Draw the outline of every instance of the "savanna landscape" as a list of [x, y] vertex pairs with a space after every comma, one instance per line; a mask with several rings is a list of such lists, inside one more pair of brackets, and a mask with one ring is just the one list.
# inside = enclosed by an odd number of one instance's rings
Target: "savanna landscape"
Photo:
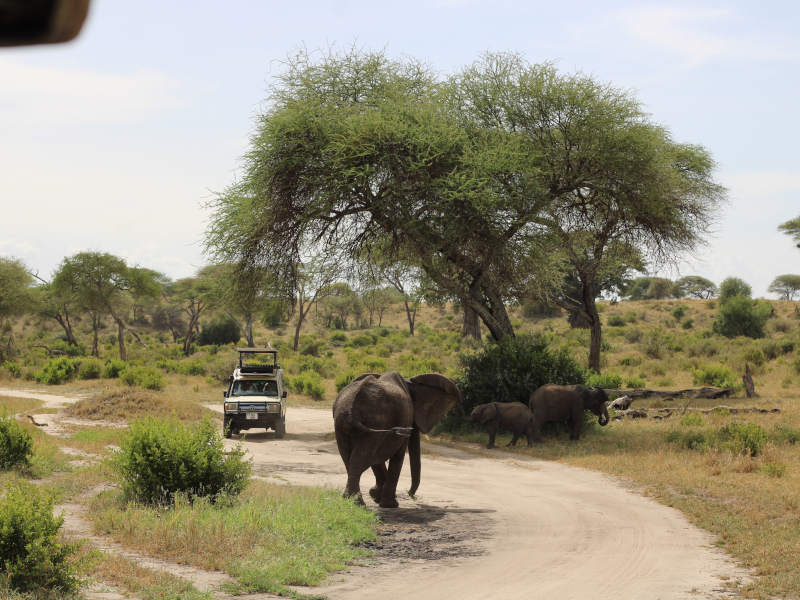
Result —
[[[602, 15], [603, 31], [621, 27], [693, 56], [659, 76], [650, 58], [634, 80], [616, 56], [621, 83], [515, 50], [473, 52], [454, 50], [441, 67], [402, 52], [300, 45], [270, 67], [267, 91], [248, 91], [248, 131], [227, 129], [223, 96], [240, 73], [227, 53], [271, 38], [250, 19], [224, 13], [207, 25], [203, 3], [190, 18], [162, 5], [164, 22], [180, 22], [179, 35], [150, 31], [168, 50], [136, 42], [135, 76], [71, 75], [33, 63], [0, 62], [12, 75], [0, 103], [12, 115], [9, 198], [0, 235], [0, 599], [5, 600], [140, 600], [440, 598], [761, 599], [800, 598], [800, 275], [780, 272], [800, 259], [800, 217], [775, 200], [797, 186], [792, 172], [730, 170], [743, 155], [755, 170], [755, 144], [729, 139], [737, 93], [700, 109], [698, 92], [673, 111], [675, 81], [725, 56], [744, 62], [731, 43], [701, 43], [674, 25], [726, 15], [678, 10]], [[60, 43], [79, 34], [88, 3], [63, 1], [38, 30], [31, 29], [32, 8], [19, 31], [0, 31], [2, 45]], [[95, 61], [133, 30], [124, 11], [99, 3], [112, 28], [90, 54]], [[586, 60], [600, 53], [571, 14], [568, 28], [539, 50], [589, 42]], [[140, 65], [176, 61], [193, 46], [198, 58], [174, 82]], [[424, 12], [447, 20], [487, 10], [482, 2], [425, 5]], [[44, 169], [37, 158], [62, 143], [50, 137], [64, 117], [74, 146]], [[796, 61], [796, 53], [744, 43], [759, 61]], [[668, 85], [667, 101], [654, 112], [635, 88]], [[44, 75], [60, 90], [52, 120], [35, 96], [49, 91]], [[759, 205], [726, 219], [756, 188]], [[19, 166], [18, 156], [36, 156], [36, 177]], [[383, 20], [399, 33], [408, 8]], [[23, 225], [21, 206], [34, 207], [39, 221]], [[317, 19], [338, 27], [354, 21], [337, 14]], [[203, 80], [188, 103], [181, 86]], [[88, 150], [95, 162], [67, 163]], [[235, 147], [236, 167], [220, 165]], [[202, 179], [186, 205], [181, 194]], [[716, 138], [706, 125], [724, 119]], [[60, 205], [83, 215], [77, 225]], [[224, 22], [237, 33], [226, 45]]]

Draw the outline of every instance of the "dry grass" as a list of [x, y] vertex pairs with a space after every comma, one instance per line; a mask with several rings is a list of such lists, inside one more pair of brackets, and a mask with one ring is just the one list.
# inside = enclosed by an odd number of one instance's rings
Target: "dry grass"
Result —
[[199, 420], [207, 409], [202, 409], [194, 402], [181, 398], [176, 398], [169, 394], [134, 389], [110, 389], [96, 396], [78, 401], [70, 405], [65, 409], [65, 413], [70, 416], [83, 419], [102, 421], [128, 421], [147, 416], [174, 416], [182, 420]]
[[7, 415], [19, 414], [33, 411], [43, 404], [41, 401], [33, 399], [16, 397], [5, 395], [0, 395], [0, 417]]
[[214, 596], [209, 593], [200, 592], [193, 587], [191, 583], [163, 571], [154, 571], [140, 567], [132, 560], [113, 554], [105, 554], [98, 558], [94, 567], [93, 574], [96, 578], [124, 589], [142, 600], [211, 600]]

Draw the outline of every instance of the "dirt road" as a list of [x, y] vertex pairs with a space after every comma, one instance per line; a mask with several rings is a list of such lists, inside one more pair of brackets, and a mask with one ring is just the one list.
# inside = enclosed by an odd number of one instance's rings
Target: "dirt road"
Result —
[[[599, 473], [497, 452], [491, 458], [430, 444], [423, 451], [422, 481], [416, 502], [399, 493], [400, 509], [379, 510], [364, 493], [366, 501], [382, 515], [384, 536], [378, 541], [378, 563], [333, 577], [328, 585], [315, 589], [334, 600], [373, 598], [382, 591], [392, 598], [406, 593], [417, 599], [567, 599], [663, 600], [725, 597], [723, 581], [747, 576], [712, 545], [712, 536], [690, 525], [680, 513], [630, 491], [612, 479]], [[251, 432], [243, 443], [254, 459], [254, 475], [299, 484], [344, 487], [345, 471], [333, 440], [331, 411], [289, 407], [286, 439], [276, 440], [272, 432]], [[407, 490], [410, 484], [407, 463], [397, 490]], [[362, 478], [363, 492], [373, 484], [369, 471]]]

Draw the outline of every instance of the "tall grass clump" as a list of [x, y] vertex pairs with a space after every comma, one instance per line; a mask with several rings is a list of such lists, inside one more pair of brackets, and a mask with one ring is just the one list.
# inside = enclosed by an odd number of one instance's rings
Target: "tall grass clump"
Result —
[[0, 469], [5, 470], [10, 469], [16, 466], [28, 466], [33, 452], [33, 441], [31, 435], [20, 426], [13, 417], [10, 416], [0, 417]]
[[694, 385], [705, 385], [726, 388], [738, 389], [740, 385], [730, 370], [722, 365], [707, 365], [700, 366], [692, 371]]
[[246, 486], [250, 473], [250, 462], [243, 460], [244, 450], [239, 446], [226, 454], [218, 428], [208, 417], [196, 424], [186, 424], [174, 418], [161, 420], [148, 417], [133, 422], [112, 460], [113, 467], [120, 479], [125, 497], [129, 500], [150, 504], [171, 504], [178, 493], [186, 494], [190, 498], [199, 497], [234, 496], [239, 494]]
[[588, 387], [598, 387], [606, 389], [620, 389], [622, 385], [623, 379], [621, 375], [610, 373], [603, 373], [591, 372], [587, 375], [585, 383]]
[[[42, 491], [33, 485], [13, 484], [0, 499], [0, 564], [3, 582], [8, 589], [20, 592], [57, 591], [65, 595], [76, 590], [80, 582], [78, 575], [80, 563], [72, 558], [78, 550], [79, 544], [62, 544], [57, 541], [58, 533], [63, 523], [63, 516], [55, 517], [53, 513], [53, 500]], [[0, 582], [0, 591], [5, 586]]]

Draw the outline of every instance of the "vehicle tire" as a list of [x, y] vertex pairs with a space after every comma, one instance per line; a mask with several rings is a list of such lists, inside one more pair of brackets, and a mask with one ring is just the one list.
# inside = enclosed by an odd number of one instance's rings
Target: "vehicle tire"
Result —
[[223, 433], [224, 437], [230, 439], [232, 436], [232, 427], [229, 418], [223, 416]]
[[280, 439], [284, 437], [286, 432], [285, 417], [283, 417], [275, 424], [275, 429], [276, 437]]

